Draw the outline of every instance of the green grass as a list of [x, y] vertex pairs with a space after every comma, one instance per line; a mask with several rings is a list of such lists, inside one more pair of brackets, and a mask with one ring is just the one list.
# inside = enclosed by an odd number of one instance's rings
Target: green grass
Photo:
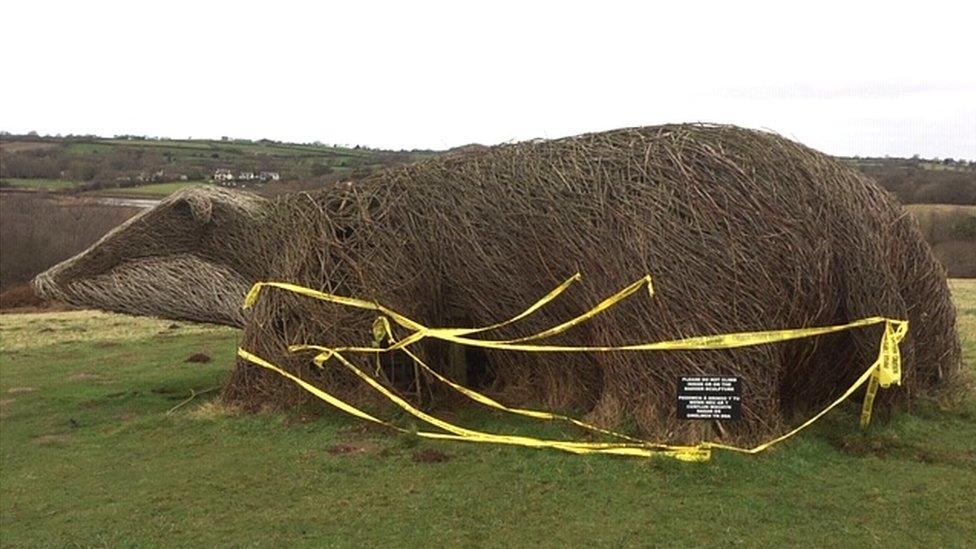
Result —
[[122, 188], [113, 188], [101, 189], [90, 194], [118, 196], [130, 196], [151, 198], [152, 197], [164, 197], [184, 188], [197, 185], [207, 185], [211, 183], [205, 181], [176, 181], [178, 182], [152, 183], [134, 187]]
[[[86, 312], [0, 316], [0, 543], [5, 546], [99, 545], [346, 546], [597, 545], [789, 546], [964, 546], [976, 539], [976, 400], [972, 395], [953, 405], [926, 404], [860, 432], [856, 426], [856, 403], [772, 451], [753, 457], [720, 453], [708, 464], [687, 464], [660, 459], [620, 459], [511, 448], [422, 441], [371, 429], [335, 412], [310, 421], [299, 414], [239, 414], [208, 393], [167, 414], [193, 392], [217, 388], [231, 368], [237, 333], [233, 330]], [[970, 375], [976, 368], [976, 280], [953, 281]], [[558, 435], [561, 427], [532, 425], [484, 412], [465, 411], [456, 420], [481, 428]], [[437, 450], [449, 459], [436, 463], [415, 460], [419, 451]], [[186, 356], [200, 351], [215, 358], [210, 364], [184, 363]]]
[[[16, 141], [4, 144], [4, 154], [24, 154], [39, 147], [45, 150], [51, 165], [65, 165], [69, 168], [64, 177], [79, 182], [65, 184], [65, 188], [82, 187], [82, 179], [107, 186], [120, 179], [137, 180], [160, 170], [168, 174], [181, 175], [197, 179], [207, 177], [216, 170], [226, 168], [235, 171], [275, 171], [280, 173], [284, 181], [303, 188], [315, 188], [337, 177], [328, 177], [312, 168], [319, 165], [347, 167], [351, 169], [399, 165], [420, 160], [437, 154], [431, 151], [393, 151], [320, 145], [281, 143], [266, 141], [187, 139], [183, 140], [92, 138], [49, 139], [42, 142]], [[173, 189], [165, 187], [158, 191], [151, 187], [125, 195], [137, 196], [163, 196]], [[118, 196], [123, 191], [108, 191]]]
[[927, 215], [939, 214], [943, 215], [957, 213], [976, 216], [976, 205], [933, 204], [910, 204], [903, 207], [918, 217], [923, 217]]
[[187, 148], [206, 150], [213, 148], [214, 144], [208, 141], [190, 140], [165, 140], [113, 139], [104, 139], [103, 142], [108, 144], [140, 147]]
[[108, 153], [113, 151], [113, 144], [106, 142], [75, 142], [73, 143], [69, 143], [65, 151], [68, 155], [83, 155]]
[[[151, 183], [129, 188], [109, 188], [92, 191], [87, 194], [100, 195], [144, 197], [148, 198], [155, 197], [164, 197], [189, 186], [211, 184], [207, 181], [177, 181], [162, 183]], [[64, 180], [11, 178], [1, 180], [6, 184], [18, 188], [52, 191], [61, 191], [76, 188], [78, 183]]]
[[74, 188], [77, 184], [76, 182], [64, 180], [38, 178], [34, 179], [18, 178], [0, 179], [0, 181], [13, 187], [19, 188], [40, 190], [55, 191], [65, 190]]
[[79, 153], [108, 150], [104, 148], [111, 145], [137, 148], [148, 147], [159, 149], [166, 149], [177, 154], [182, 154], [181, 149], [191, 149], [199, 151], [239, 154], [261, 154], [285, 157], [308, 156], [323, 156], [370, 157], [374, 152], [364, 149], [359, 149], [295, 144], [253, 143], [237, 141], [175, 140], [141, 140], [107, 139], [96, 143], [84, 143], [72, 145], [71, 151]]

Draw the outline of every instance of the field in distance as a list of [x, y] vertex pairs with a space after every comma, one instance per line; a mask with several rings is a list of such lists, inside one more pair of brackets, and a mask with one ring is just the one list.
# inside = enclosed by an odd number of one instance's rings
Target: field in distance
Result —
[[[432, 151], [395, 151], [317, 144], [294, 144], [263, 140], [172, 140], [168, 139], [73, 137], [2, 136], [0, 146], [4, 161], [0, 169], [0, 185], [17, 188], [56, 191], [117, 191], [122, 194], [131, 194], [165, 196], [167, 189], [183, 187], [190, 182], [211, 180], [218, 169], [230, 170], [235, 176], [248, 173], [275, 173], [280, 179], [274, 184], [256, 185], [254, 181], [246, 182], [250, 187], [278, 192], [277, 187], [312, 187], [341, 179], [360, 178], [379, 168], [416, 160], [431, 155]], [[153, 185], [172, 183], [168, 188]]]
[[[298, 144], [264, 140], [248, 140], [225, 138], [218, 140], [147, 138], [143, 136], [120, 136], [112, 139], [89, 136], [49, 137], [1, 134], [0, 148], [4, 161], [0, 166], [0, 185], [63, 191], [68, 190], [125, 189], [161, 183], [211, 180], [218, 169], [227, 169], [237, 175], [244, 173], [276, 172], [284, 183], [250, 185], [258, 190], [276, 193], [315, 188], [340, 180], [360, 179], [381, 168], [412, 162], [438, 154], [443, 151], [418, 150], [396, 151], [315, 143]], [[908, 158], [838, 158], [843, 162], [871, 176], [905, 203], [976, 204], [976, 162], [965, 160]], [[136, 193], [162, 196], [163, 189], [147, 189]], [[477, 150], [481, 145], [465, 145], [457, 149]]]

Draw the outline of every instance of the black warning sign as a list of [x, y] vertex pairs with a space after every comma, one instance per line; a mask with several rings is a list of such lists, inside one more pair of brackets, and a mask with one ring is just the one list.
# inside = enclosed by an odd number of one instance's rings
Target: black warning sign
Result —
[[677, 393], [677, 404], [678, 418], [686, 420], [739, 420], [741, 416], [741, 383], [739, 377], [729, 376], [682, 376], [679, 381]]

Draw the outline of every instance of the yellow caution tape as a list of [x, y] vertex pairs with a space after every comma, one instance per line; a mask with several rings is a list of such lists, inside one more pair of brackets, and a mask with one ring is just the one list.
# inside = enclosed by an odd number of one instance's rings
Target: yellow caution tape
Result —
[[[272, 287], [344, 306], [377, 311], [382, 314], [373, 325], [373, 342], [390, 341], [389, 346], [331, 348], [307, 344], [290, 346], [292, 352], [308, 350], [320, 351], [314, 361], [320, 367], [333, 358], [406, 412], [448, 433], [424, 432], [416, 433], [420, 437], [557, 449], [578, 454], [598, 453], [647, 457], [654, 455], [663, 455], [686, 461], [708, 461], [714, 448], [754, 455], [793, 436], [818, 420], [849, 397], [867, 382], [868, 388], [862, 408], [861, 425], [868, 425], [877, 388], [901, 383], [900, 342], [907, 333], [908, 321], [880, 317], [872, 317], [832, 326], [736, 333], [620, 346], [589, 346], [533, 345], [524, 342], [552, 337], [594, 317], [645, 286], [653, 297], [651, 277], [645, 277], [628, 286], [577, 317], [536, 334], [511, 340], [488, 340], [466, 337], [514, 323], [530, 315], [555, 299], [581, 277], [576, 274], [525, 310], [510, 319], [480, 328], [430, 328], [378, 303], [331, 294], [284, 282], [261, 282], [254, 285], [246, 296], [244, 308], [252, 307], [263, 287]], [[646, 441], [594, 426], [576, 419], [553, 413], [508, 407], [482, 394], [454, 382], [431, 368], [407, 348], [411, 345], [428, 337], [463, 345], [503, 350], [530, 352], [592, 352], [725, 349], [766, 344], [833, 333], [878, 324], [884, 325], [878, 358], [840, 397], [804, 423], [789, 432], [752, 448], [742, 448], [714, 442], [703, 442], [693, 446], [669, 445]], [[402, 350], [423, 370], [468, 398], [491, 408], [536, 419], [566, 421], [588, 430], [622, 439], [628, 442], [583, 442], [494, 434], [463, 428], [430, 415], [414, 407], [355, 366], [343, 356], [343, 352], [384, 353]], [[244, 349], [239, 349], [238, 355], [255, 364], [283, 375], [324, 401], [359, 418], [404, 432], [408, 431], [390, 423], [371, 416]], [[413, 332], [398, 342], [394, 337], [390, 321]]]
[[[414, 407], [353, 365], [340, 354], [334, 352], [330, 355], [337, 358], [339, 362], [395, 404], [422, 421], [448, 431], [444, 433], [420, 431], [414, 434], [423, 438], [514, 445], [538, 448], [551, 448], [578, 454], [589, 454], [593, 453], [647, 457], [655, 455], [665, 455], [688, 461], [706, 460], [711, 456], [708, 447], [690, 446], [674, 446], [650, 443], [612, 443], [551, 440], [520, 436], [492, 434], [460, 427], [425, 413]], [[275, 372], [289, 379], [322, 400], [358, 418], [388, 427], [402, 433], [412, 432], [375, 417], [322, 390], [266, 360], [243, 349], [238, 349], [238, 356], [255, 364]]]
[[[461, 394], [478, 403], [505, 412], [541, 420], [558, 420], [568, 422], [588, 430], [635, 442], [644, 443], [645, 441], [607, 429], [601, 428], [573, 418], [555, 413], [508, 407], [483, 394], [456, 383], [430, 367], [416, 355], [406, 348], [400, 349], [411, 358], [417, 366], [443, 383], [449, 386]], [[314, 345], [292, 345], [288, 349], [293, 352], [312, 350], [321, 352], [315, 357], [315, 364], [321, 368], [327, 360], [336, 355], [335, 349]], [[385, 324], [386, 336], [392, 340], [393, 336], [389, 329], [389, 323], [378, 323]], [[379, 318], [385, 321], [384, 317]]]

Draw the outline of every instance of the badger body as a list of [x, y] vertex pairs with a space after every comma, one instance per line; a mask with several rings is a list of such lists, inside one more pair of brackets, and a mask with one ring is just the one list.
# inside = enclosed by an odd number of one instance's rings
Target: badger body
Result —
[[[243, 315], [238, 307], [249, 285], [260, 280], [280, 280], [381, 303], [432, 326], [486, 326], [515, 315], [572, 274], [581, 273], [583, 279], [554, 302], [520, 322], [488, 334], [493, 339], [510, 339], [545, 330], [593, 306], [615, 290], [651, 274], [657, 294], [630, 297], [609, 311], [548, 341], [576, 345], [618, 345], [710, 334], [837, 324], [873, 315], [908, 319], [912, 328], [903, 346], [905, 383], [887, 399], [900, 402], [937, 389], [959, 369], [959, 350], [945, 276], [912, 220], [886, 192], [860, 174], [813, 150], [772, 134], [724, 126], [682, 125], [627, 129], [549, 141], [534, 141], [448, 155], [379, 173], [362, 182], [271, 199], [216, 189], [191, 189], [175, 195], [111, 233], [87, 251], [37, 277], [38, 291], [76, 304], [123, 312], [220, 323], [244, 327], [242, 346], [352, 401], [370, 401], [360, 382], [343, 369], [310, 367], [309, 357], [288, 352], [289, 344], [368, 345], [374, 315], [277, 291], [266, 292], [253, 310]], [[664, 440], [690, 442], [715, 437], [748, 442], [782, 430], [796, 416], [832, 399], [862, 373], [877, 352], [878, 331], [869, 329], [806, 340], [733, 350], [640, 353], [566, 354], [467, 351], [469, 379], [506, 402], [573, 410], [605, 425], [631, 421], [645, 434]], [[739, 375], [744, 385], [743, 420], [722, 425], [677, 420], [673, 401], [679, 376], [696, 375]], [[290, 406], [308, 397], [287, 379], [240, 361], [226, 386], [225, 397], [253, 407]], [[451, 399], [421, 376], [406, 376], [405, 381], [387, 380], [416, 400]], [[436, 369], [446, 370], [450, 350], [433, 342], [416, 349]]]

